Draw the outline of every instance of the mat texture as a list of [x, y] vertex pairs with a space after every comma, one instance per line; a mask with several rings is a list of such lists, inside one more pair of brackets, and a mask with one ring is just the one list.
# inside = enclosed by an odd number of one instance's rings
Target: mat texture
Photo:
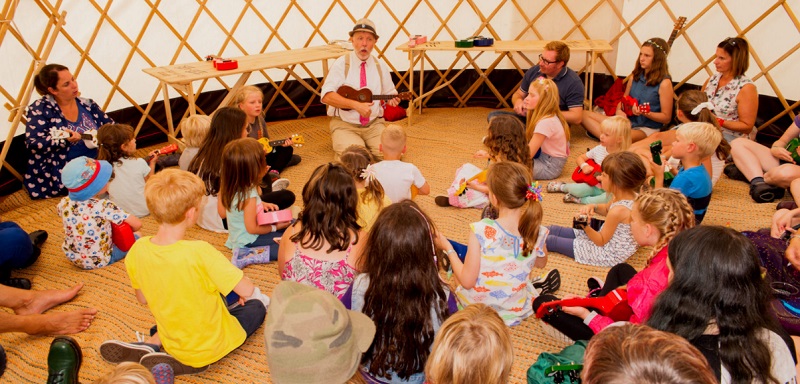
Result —
[[[50, 311], [66, 311], [81, 308], [98, 308], [99, 312], [92, 326], [86, 331], [73, 336], [82, 345], [84, 360], [80, 374], [81, 382], [91, 382], [113, 367], [98, 355], [99, 344], [108, 338], [134, 342], [136, 331], [145, 332], [155, 323], [148, 309], [136, 301], [122, 262], [100, 270], [82, 271], [73, 266], [62, 253], [63, 229], [55, 208], [58, 200], [32, 201], [20, 190], [0, 203], [3, 221], [17, 221], [27, 232], [42, 228], [50, 233], [39, 261], [28, 269], [15, 272], [13, 276], [30, 278], [36, 290], [66, 288], [83, 281], [86, 285], [74, 300]], [[432, 186], [431, 196], [418, 196], [416, 200], [433, 218], [436, 224], [447, 236], [459, 241], [467, 240], [468, 223], [479, 220], [480, 211], [475, 209], [442, 208], [435, 205], [433, 196], [443, 194], [452, 181], [456, 168], [466, 162], [473, 162], [472, 153], [482, 148], [481, 141], [487, 130], [486, 116], [492, 110], [483, 108], [443, 109], [425, 109], [423, 115], [415, 114], [413, 126], [407, 127], [406, 119], [399, 122], [408, 132], [406, 161], [415, 163]], [[728, 225], [739, 230], [768, 227], [775, 204], [757, 204], [750, 200], [746, 183], [729, 180], [724, 175], [716, 186], [704, 224]], [[304, 158], [300, 164], [285, 171], [283, 175], [292, 181], [290, 189], [299, 196], [304, 183], [317, 165], [333, 160], [327, 116], [270, 124], [270, 133], [277, 138], [296, 133], [304, 134], [307, 145], [294, 151]], [[241, 347], [212, 366], [204, 374], [178, 377], [178, 382], [270, 382], [262, 328]], [[1, 381], [12, 383], [39, 383], [46, 379], [48, 350], [52, 337], [39, 337], [14, 333], [0, 335], [0, 342], [8, 353], [8, 368]], [[510, 330], [514, 345], [514, 366], [510, 383], [525, 383], [527, 370], [541, 351], [559, 351], [564, 345], [544, 335], [536, 318], [530, 318]], [[562, 255], [551, 253], [548, 267], [561, 270], [562, 288], [558, 294], [585, 294], [587, 277], [605, 275], [607, 268], [580, 265]], [[580, 206], [562, 203], [561, 194], [544, 194], [544, 224], [568, 225]], [[275, 263], [246, 267], [245, 272], [266, 294], [270, 294], [279, 280]], [[571, 158], [559, 179], [567, 181], [575, 165], [574, 158], [598, 143], [588, 139], [582, 128], [572, 127]], [[186, 237], [208, 241], [230, 258], [231, 252], [223, 246], [227, 235], [210, 232], [194, 227]], [[639, 270], [643, 266], [650, 249], [643, 248], [628, 261]], [[144, 219], [143, 235], [153, 235], [158, 227], [150, 217]], [[161, 145], [138, 151], [143, 155]], [[485, 166], [485, 162], [476, 160], [475, 165]]]

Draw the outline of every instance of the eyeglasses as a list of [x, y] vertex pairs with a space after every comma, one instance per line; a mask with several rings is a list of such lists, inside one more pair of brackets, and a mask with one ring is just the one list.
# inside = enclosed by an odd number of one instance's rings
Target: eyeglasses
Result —
[[544, 58], [542, 54], [539, 55], [539, 60], [544, 63], [552, 65], [558, 63], [558, 61], [550, 61]]

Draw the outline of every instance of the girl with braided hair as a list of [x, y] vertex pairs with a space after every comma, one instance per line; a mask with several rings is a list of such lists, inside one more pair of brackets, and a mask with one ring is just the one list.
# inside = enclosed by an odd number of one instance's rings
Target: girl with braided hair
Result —
[[[633, 267], [625, 263], [617, 264], [608, 271], [605, 284], [600, 279], [593, 277], [588, 280], [589, 297], [603, 296], [620, 287], [627, 285], [628, 302], [634, 312], [629, 321], [633, 323], [643, 323], [649, 318], [652, 307], [658, 294], [667, 287], [669, 271], [667, 264], [668, 243], [681, 231], [694, 227], [695, 223], [693, 210], [686, 198], [679, 191], [668, 189], [658, 189], [640, 194], [635, 200], [631, 216], [631, 231], [636, 242], [642, 246], [653, 246], [646, 268], [637, 273]], [[564, 307], [560, 310], [542, 318], [551, 327], [543, 326], [549, 333], [559, 338], [565, 337], [574, 340], [587, 340], [615, 321], [610, 318], [603, 316], [582, 307]], [[538, 308], [542, 303], [559, 299], [551, 295], [542, 295], [534, 301], [534, 310]]]

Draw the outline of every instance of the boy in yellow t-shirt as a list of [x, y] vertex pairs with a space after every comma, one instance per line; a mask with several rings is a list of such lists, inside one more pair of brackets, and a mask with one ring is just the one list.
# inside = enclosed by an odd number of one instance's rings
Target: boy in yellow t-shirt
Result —
[[[138, 301], [149, 306], [158, 326], [151, 328], [149, 339], [133, 343], [110, 340], [100, 344], [100, 355], [112, 364], [127, 361], [138, 362], [150, 369], [157, 364], [164, 363], [171, 365], [176, 375], [199, 373], [244, 343], [245, 339], [256, 331], [264, 321], [269, 300], [243, 273], [211, 245], [203, 241], [184, 240], [185, 231], [195, 224], [205, 191], [203, 183], [196, 175], [175, 169], [168, 169], [150, 177], [145, 188], [145, 198], [152, 217], [160, 224], [156, 236], [140, 238], [129, 251], [125, 264]], [[239, 294], [238, 302], [228, 308], [224, 296], [232, 292]]]

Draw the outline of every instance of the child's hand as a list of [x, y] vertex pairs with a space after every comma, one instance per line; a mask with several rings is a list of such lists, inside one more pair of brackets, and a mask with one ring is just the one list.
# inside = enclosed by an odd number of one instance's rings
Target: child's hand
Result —
[[771, 236], [775, 238], [780, 238], [786, 230], [792, 229], [793, 219], [794, 221], [794, 215], [792, 211], [785, 209], [780, 210], [774, 215], [773, 222], [771, 229]]
[[584, 319], [589, 316], [590, 311], [587, 309], [583, 307], [575, 307], [565, 306], [561, 308], [563, 312], [580, 318]]
[[149, 164], [154, 164], [157, 160], [160, 153], [158, 150], [152, 150], [148, 155], [150, 158]]
[[448, 240], [443, 233], [439, 232], [435, 238], [434, 239], [434, 244], [436, 248], [442, 250], [447, 249], [451, 246]]
[[583, 206], [579, 211], [580, 215], [585, 215], [590, 218], [594, 215], [595, 211], [595, 204], [591, 204], [589, 205]]
[[581, 172], [584, 174], [588, 175], [593, 172], [594, 168], [591, 166], [587, 164], [582, 167], [581, 168]]
[[279, 207], [275, 204], [264, 202], [262, 202], [262, 204], [265, 210], [268, 211], [275, 211], [279, 210]]
[[466, 184], [473, 189], [476, 189], [476, 187], [480, 186], [482, 183], [476, 179], [474, 180], [472, 180]]
[[287, 147], [289, 147], [293, 145], [293, 141], [289, 138], [287, 138], [282, 145], [282, 146]]
[[490, 157], [489, 153], [485, 150], [478, 150], [473, 154], [473, 158], [484, 159], [486, 159]]

